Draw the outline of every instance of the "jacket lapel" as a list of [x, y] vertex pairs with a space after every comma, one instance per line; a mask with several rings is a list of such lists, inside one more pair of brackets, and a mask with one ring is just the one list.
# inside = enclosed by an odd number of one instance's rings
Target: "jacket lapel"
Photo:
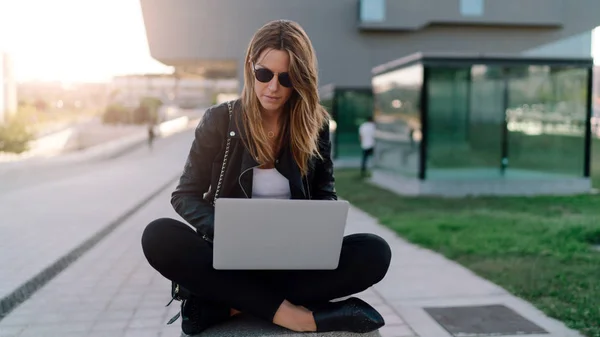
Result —
[[302, 176], [300, 170], [293, 157], [291, 150], [289, 146], [284, 146], [276, 163], [275, 166], [282, 175], [287, 178], [289, 182], [292, 199], [304, 199], [306, 196], [305, 191], [302, 180]]
[[241, 118], [243, 113], [241, 104], [239, 100], [236, 100], [233, 107], [232, 121], [230, 124], [229, 133], [231, 137], [238, 139], [238, 142], [241, 153], [241, 158], [239, 170], [239, 174], [237, 178], [238, 181], [234, 182], [235, 184], [239, 184], [244, 194], [248, 198], [252, 198], [253, 168], [259, 166], [259, 164], [247, 149], [244, 143], [248, 141], [248, 137]]

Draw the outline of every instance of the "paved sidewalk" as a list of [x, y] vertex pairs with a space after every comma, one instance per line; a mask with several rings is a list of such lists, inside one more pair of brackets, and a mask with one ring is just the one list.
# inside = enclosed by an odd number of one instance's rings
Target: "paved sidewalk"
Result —
[[[97, 245], [0, 322], [0, 336], [95, 336], [180, 336], [179, 320], [169, 327], [164, 323], [179, 310], [177, 301], [167, 308], [163, 307], [169, 300], [169, 282], [156, 273], [147, 263], [141, 250], [140, 237], [145, 224], [158, 217], [168, 216], [178, 218], [168, 203], [171, 187], [155, 198]], [[437, 337], [452, 336], [423, 310], [424, 306], [504, 304], [553, 333], [555, 337], [575, 336], [560, 324], [546, 318], [526, 303], [512, 297], [500, 288], [431, 252], [406, 243], [359, 210], [352, 208], [349, 215], [348, 232], [373, 232], [387, 239], [392, 246], [394, 254], [392, 266], [388, 275], [381, 283], [359, 295], [379, 309], [385, 317], [387, 325], [379, 331], [382, 337]], [[207, 331], [203, 336], [273, 336], [290, 335], [285, 331], [271, 326], [249, 321], [220, 326]], [[242, 330], [249, 325], [259, 329], [252, 331]], [[355, 336], [352, 334], [337, 334], [337, 336]], [[301, 334], [310, 337], [318, 334]]]
[[0, 175], [0, 212], [3, 216], [0, 225], [0, 300], [13, 293], [16, 289], [64, 256], [136, 206], [145, 198], [155, 192], [160, 186], [168, 183], [178, 176], [182, 169], [193, 134], [189, 132], [160, 140], [152, 152], [145, 148], [140, 148], [124, 157], [109, 161], [81, 166], [63, 167], [59, 170], [45, 171], [29, 170], [13, 174]]
[[146, 223], [158, 216], [172, 215], [167, 206], [169, 193], [165, 191], [135, 214], [98, 244], [37, 292], [27, 301], [18, 307], [0, 322], [0, 336], [59, 336], [63, 337], [78, 336], [179, 336], [179, 327], [175, 325], [166, 328], [165, 324], [169, 317], [178, 310], [177, 305], [165, 306], [169, 299], [169, 283], [161, 276], [151, 270], [143, 256], [140, 243], [141, 233]]
[[[0, 321], [0, 336], [112, 336], [180, 336], [180, 320], [170, 326], [164, 325], [179, 309], [179, 301], [164, 307], [169, 300], [170, 283], [148, 265], [141, 250], [140, 237], [145, 225], [155, 218], [168, 216], [178, 218], [169, 203], [169, 195], [174, 188], [173, 184], [153, 198], [102, 240]], [[382, 312], [388, 324], [377, 333], [364, 335], [330, 334], [326, 336], [436, 337], [500, 335], [511, 336], [541, 329], [548, 332], [529, 336], [567, 337], [579, 335], [565, 328], [563, 324], [548, 318], [526, 302], [512, 296], [503, 289], [435, 253], [408, 243], [359, 210], [352, 208], [349, 215], [347, 233], [368, 232], [378, 234], [388, 241], [393, 251], [392, 264], [386, 279], [360, 295]], [[0, 226], [3, 252], [13, 254], [0, 256], [0, 275], [13, 286], [22, 281], [12, 275], [28, 276], [34, 266], [41, 268], [68, 251], [66, 244], [74, 246], [105, 226], [122, 212], [150, 195], [172, 175], [176, 176], [189, 145], [189, 136], [174, 139], [162, 149], [156, 148], [152, 155], [140, 154], [136, 160], [111, 167], [122, 178], [105, 180], [105, 175], [81, 175], [34, 188], [25, 188], [14, 193], [30, 193], [32, 205], [31, 212], [21, 211], [24, 226], [6, 227], [4, 221]], [[238, 319], [231, 323], [208, 330], [203, 336], [274, 336], [291, 335], [286, 331], [250, 320]], [[479, 306], [471, 311], [463, 312], [465, 306]], [[66, 188], [73, 194], [65, 198]], [[2, 209], [9, 209], [6, 203], [1, 202]], [[19, 266], [28, 273], [19, 274]], [[93, 220], [82, 224], [81, 218]], [[318, 334], [297, 334], [312, 337]]]
[[[180, 320], [170, 326], [165, 325], [168, 319], [178, 311], [180, 303], [175, 301], [168, 307], [170, 283], [151, 268], [143, 256], [140, 243], [141, 234], [146, 224], [155, 218], [167, 216], [179, 218], [168, 204], [171, 188], [159, 195], [83, 256], [0, 322], [0, 336], [112, 336], [180, 336]], [[216, 327], [202, 335], [232, 336], [232, 329], [236, 329], [236, 336], [286, 335], [291, 333], [268, 324], [259, 324], [249, 319], [241, 319], [230, 327]], [[388, 324], [381, 332], [381, 336], [410, 336], [414, 335], [389, 305], [372, 289], [359, 295], [380, 309]], [[359, 224], [351, 220], [350, 226], [359, 230]], [[332, 336], [352, 336], [355, 334], [328, 334]], [[250, 326], [255, 327], [253, 331], [243, 331]], [[310, 337], [318, 334], [301, 334]]]

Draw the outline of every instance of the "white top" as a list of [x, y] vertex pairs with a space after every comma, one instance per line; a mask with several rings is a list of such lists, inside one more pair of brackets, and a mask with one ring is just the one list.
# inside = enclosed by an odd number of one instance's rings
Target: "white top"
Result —
[[291, 195], [288, 178], [286, 178], [274, 168], [270, 169], [253, 168], [253, 175], [252, 198], [284, 199], [290, 199]]
[[359, 128], [359, 132], [361, 139], [361, 145], [362, 149], [369, 149], [374, 147], [375, 145], [375, 130], [376, 132], [375, 124], [372, 122], [366, 122], [362, 124], [361, 124]]

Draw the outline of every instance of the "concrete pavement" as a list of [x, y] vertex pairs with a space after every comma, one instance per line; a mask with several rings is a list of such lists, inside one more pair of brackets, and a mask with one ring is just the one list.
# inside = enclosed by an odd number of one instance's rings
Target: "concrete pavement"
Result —
[[[5, 298], [61, 258], [80, 248], [89, 238], [98, 238], [65, 263], [58, 273], [46, 277], [41, 289], [22, 289], [31, 296], [0, 320], [0, 336], [180, 336], [180, 320], [170, 326], [165, 325], [166, 321], [179, 310], [179, 301], [168, 307], [170, 283], [152, 269], [144, 259], [140, 244], [141, 231], [149, 221], [159, 217], [178, 217], [169, 205], [169, 196], [174, 186], [173, 179], [179, 175], [193, 135], [189, 132], [159, 141], [151, 153], [145, 147], [113, 161], [99, 162], [75, 173], [66, 169], [63, 176], [33, 185], [14, 185], [10, 193], [0, 194], [0, 209], [3, 215], [0, 225], [0, 299]], [[393, 257], [391, 268], [383, 281], [359, 295], [381, 311], [388, 324], [378, 332], [366, 336], [412, 337], [481, 336], [495, 334], [514, 336], [543, 330], [549, 332], [530, 336], [566, 337], [579, 335], [565, 328], [563, 324], [548, 318], [526, 302], [514, 297], [499, 287], [435, 253], [408, 243], [358, 209], [352, 208], [349, 215], [347, 233], [370, 232], [383, 236], [392, 247]], [[291, 334], [271, 325], [240, 317], [230, 323], [210, 329], [203, 336], [278, 336]], [[352, 334], [330, 334], [330, 336], [352, 336]]]
[[[22, 176], [0, 176], [0, 183], [3, 187], [0, 193], [0, 206], [2, 210], [2, 219], [0, 223], [0, 268], [2, 276], [0, 283], [0, 298], [3, 298], [89, 238], [91, 238], [103, 228], [134, 208], [146, 197], [155, 192], [158, 187], [170, 182], [181, 172], [189, 146], [194, 133], [187, 132], [163, 139], [156, 143], [153, 151], [142, 147], [123, 157], [110, 161], [99, 162], [92, 166], [87, 165], [84, 170], [76, 166], [46, 172], [28, 171]], [[40, 181], [39, 176], [49, 176], [50, 180]]]

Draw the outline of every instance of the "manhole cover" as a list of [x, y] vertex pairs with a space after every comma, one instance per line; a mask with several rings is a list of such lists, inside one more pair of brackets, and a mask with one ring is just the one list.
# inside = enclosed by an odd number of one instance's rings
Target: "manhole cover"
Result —
[[514, 335], [531, 334], [545, 334], [549, 333], [532, 322], [519, 315], [513, 310], [502, 305], [487, 305], [485, 306], [464, 306], [456, 307], [424, 308], [424, 310], [449, 332], [454, 336], [459, 337], [470, 336], [468, 337], [483, 336]]

